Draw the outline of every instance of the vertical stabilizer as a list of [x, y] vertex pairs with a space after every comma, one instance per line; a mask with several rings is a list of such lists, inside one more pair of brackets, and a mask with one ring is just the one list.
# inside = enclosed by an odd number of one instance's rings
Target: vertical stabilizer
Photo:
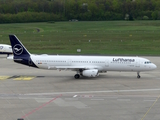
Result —
[[14, 57], [13, 58], [14, 62], [15, 62], [29, 66], [36, 67], [37, 67], [34, 63], [31, 58], [31, 55], [25, 47], [15, 35], [9, 35], [10, 40], [11, 44]]
[[30, 54], [26, 48], [24, 46], [15, 35], [9, 35], [10, 40], [13, 52], [13, 53], [15, 57], [19, 57], [19, 59], [22, 55], [23, 57], [26, 56], [30, 56]]

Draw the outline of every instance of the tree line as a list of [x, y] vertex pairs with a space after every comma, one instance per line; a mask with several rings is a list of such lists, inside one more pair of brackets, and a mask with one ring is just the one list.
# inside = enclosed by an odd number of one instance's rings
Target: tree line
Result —
[[6, 23], [27, 22], [32, 22], [53, 21], [63, 21], [75, 19], [82, 21], [86, 21], [117, 20], [159, 20], [160, 18], [160, 0], [0, 0], [0, 23]]

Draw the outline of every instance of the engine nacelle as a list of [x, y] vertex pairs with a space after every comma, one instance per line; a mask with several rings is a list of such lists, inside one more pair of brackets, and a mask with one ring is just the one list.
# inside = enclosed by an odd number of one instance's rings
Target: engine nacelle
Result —
[[86, 77], [95, 77], [99, 75], [98, 72], [98, 70], [96, 69], [93, 69], [89, 70], [84, 70], [82, 71], [82, 75]]

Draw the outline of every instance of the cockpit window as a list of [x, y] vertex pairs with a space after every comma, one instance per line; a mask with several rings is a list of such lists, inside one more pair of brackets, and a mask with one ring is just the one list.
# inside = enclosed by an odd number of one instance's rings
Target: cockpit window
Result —
[[150, 64], [151, 62], [150, 61], [146, 61], [145, 64]]

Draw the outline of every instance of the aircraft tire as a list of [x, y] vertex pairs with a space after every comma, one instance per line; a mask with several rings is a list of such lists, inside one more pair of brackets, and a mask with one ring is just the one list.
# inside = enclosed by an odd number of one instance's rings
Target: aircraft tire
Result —
[[139, 75], [137, 76], [138, 80], [141, 76]]
[[74, 78], [77, 79], [81, 78], [80, 77], [80, 75], [79, 74], [75, 74]]

